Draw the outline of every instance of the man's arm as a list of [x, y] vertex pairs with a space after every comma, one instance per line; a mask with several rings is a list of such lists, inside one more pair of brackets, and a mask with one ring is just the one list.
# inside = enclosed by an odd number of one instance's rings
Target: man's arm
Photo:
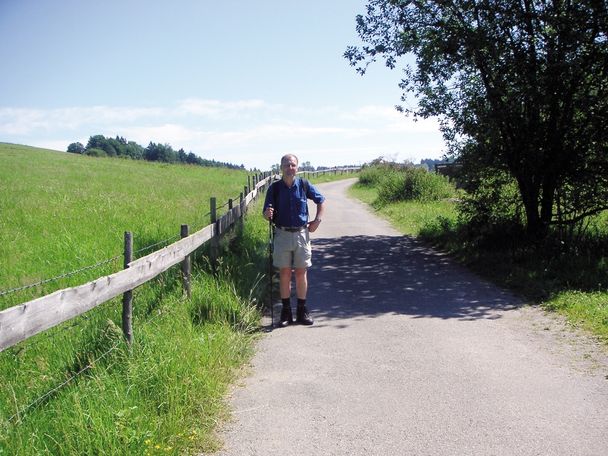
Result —
[[321, 202], [323, 203], [316, 204], [317, 209], [315, 219], [309, 223], [308, 227], [310, 232], [314, 232], [319, 226], [321, 222], [324, 213], [325, 207], [325, 202]]

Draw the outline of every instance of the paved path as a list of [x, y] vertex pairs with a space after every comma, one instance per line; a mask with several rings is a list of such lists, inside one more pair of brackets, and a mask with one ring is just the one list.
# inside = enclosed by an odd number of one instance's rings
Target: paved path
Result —
[[262, 338], [249, 375], [232, 391], [233, 419], [221, 433], [226, 445], [221, 455], [566, 455], [608, 455], [608, 362], [605, 350], [566, 329], [561, 320], [521, 304], [516, 297], [477, 278], [442, 255], [397, 232], [361, 204], [345, 198], [346, 180], [321, 186], [328, 199], [326, 216], [315, 238], [309, 302], [315, 326], [276, 329]]

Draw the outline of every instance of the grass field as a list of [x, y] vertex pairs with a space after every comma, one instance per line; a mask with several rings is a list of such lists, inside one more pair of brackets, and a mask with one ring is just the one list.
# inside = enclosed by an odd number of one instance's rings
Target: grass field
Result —
[[[0, 290], [23, 286], [79, 269], [122, 254], [124, 230], [133, 232], [135, 251], [168, 239], [177, 240], [181, 224], [191, 224], [191, 232], [209, 223], [210, 197], [215, 196], [220, 207], [230, 198], [237, 198], [247, 182], [245, 171], [154, 163], [121, 159], [104, 159], [0, 143], [0, 246]], [[47, 284], [34, 290], [0, 299], [0, 309], [39, 295], [96, 277], [121, 268], [123, 263], [120, 259], [101, 270], [90, 270], [69, 279]]]
[[404, 201], [381, 205], [377, 204], [377, 188], [358, 184], [350, 188], [351, 195], [374, 207], [378, 214], [391, 221], [402, 233], [418, 237], [451, 254], [474, 271], [495, 283], [513, 290], [527, 298], [529, 302], [542, 305], [545, 309], [558, 312], [566, 316], [572, 324], [582, 327], [608, 343], [608, 245], [608, 218], [606, 213], [591, 224], [596, 227], [585, 241], [565, 252], [523, 246], [516, 248], [501, 246], [485, 249], [468, 242], [457, 233], [457, 213], [455, 203], [451, 201], [440, 201], [427, 203]]

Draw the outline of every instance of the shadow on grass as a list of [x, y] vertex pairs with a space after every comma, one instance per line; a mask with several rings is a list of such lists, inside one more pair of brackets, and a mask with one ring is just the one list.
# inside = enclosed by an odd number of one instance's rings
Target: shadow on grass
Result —
[[389, 313], [408, 315], [417, 318], [432, 318], [468, 320], [501, 318], [501, 311], [514, 309], [521, 305], [521, 300], [510, 293], [480, 279], [452, 261], [447, 256], [435, 251], [412, 238], [401, 236], [352, 236], [332, 239], [314, 239], [313, 244], [313, 266], [309, 272], [309, 307], [322, 326], [322, 319], [374, 318]]

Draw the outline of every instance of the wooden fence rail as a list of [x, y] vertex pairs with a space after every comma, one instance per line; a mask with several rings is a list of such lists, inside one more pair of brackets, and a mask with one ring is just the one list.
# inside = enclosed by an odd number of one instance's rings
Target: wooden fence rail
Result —
[[[251, 202], [255, 200], [259, 192], [277, 176], [266, 173], [255, 178], [254, 188], [249, 191], [250, 185], [245, 188], [246, 196], [241, 198], [240, 204], [229, 208], [225, 214], [211, 224], [198, 231], [146, 256], [128, 262], [123, 270], [75, 287], [63, 289], [19, 305], [0, 311], [0, 352], [35, 335], [76, 317], [117, 296], [127, 293], [157, 276], [171, 267], [187, 259], [190, 254], [207, 242], [218, 238], [225, 233], [243, 216]], [[132, 336], [127, 328], [123, 328], [128, 342]], [[123, 314], [123, 326], [130, 317]], [[332, 169], [326, 172], [336, 172]]]

